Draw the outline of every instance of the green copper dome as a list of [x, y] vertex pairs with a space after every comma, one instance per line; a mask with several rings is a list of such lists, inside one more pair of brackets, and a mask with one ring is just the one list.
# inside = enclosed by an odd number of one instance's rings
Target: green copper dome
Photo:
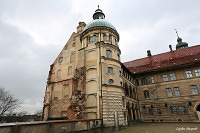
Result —
[[109, 22], [104, 19], [96, 19], [94, 20], [86, 25], [86, 26], [83, 30], [83, 32], [91, 28], [96, 27], [105, 27], [110, 28], [116, 31], [116, 28]]
[[87, 26], [83, 29], [82, 33], [83, 32], [91, 28], [98, 27], [105, 27], [110, 28], [116, 31], [117, 31], [115, 27], [109, 22], [105, 20], [105, 15], [102, 11], [102, 10], [98, 8], [93, 15], [93, 18], [94, 20], [86, 25]]

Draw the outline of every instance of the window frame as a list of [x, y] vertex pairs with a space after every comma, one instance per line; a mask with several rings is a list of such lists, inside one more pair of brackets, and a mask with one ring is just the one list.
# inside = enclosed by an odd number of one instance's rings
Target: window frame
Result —
[[[159, 108], [157, 108], [157, 114], [160, 114], [158, 115], [162, 114], [161, 111], [161, 109]], [[158, 110], [159, 110], [159, 111], [158, 112]]]
[[[167, 95], [168, 97], [172, 97], [174, 95], [172, 93], [172, 89], [170, 88], [166, 88]], [[171, 91], [168, 91], [169, 90]], [[172, 95], [169, 95], [170, 94]]]
[[[192, 95], [198, 95], [199, 93], [197, 86], [198, 85], [190, 85], [190, 88], [192, 92]], [[193, 91], [194, 90], [196, 91]]]
[[148, 78], [147, 77], [143, 77], [142, 79], [141, 77], [141, 85], [148, 85]]
[[97, 37], [98, 36], [94, 35], [90, 37], [90, 42], [96, 42], [97, 41]]
[[154, 94], [154, 98], [157, 99], [158, 99], [158, 94], [157, 89], [154, 89], [153, 92]]
[[108, 67], [108, 74], [113, 74], [113, 67]]
[[174, 106], [169, 107], [171, 108], [171, 114], [176, 115], [177, 113], [177, 108]]
[[[182, 115], [187, 114], [187, 111], [185, 106], [180, 106], [178, 107], [179, 113], [180, 114]], [[181, 110], [181, 108], [182, 108], [182, 109]]]
[[192, 78], [193, 76], [192, 71], [191, 70], [187, 70], [185, 73], [187, 78]]
[[168, 74], [163, 74], [163, 80], [164, 82], [169, 81]]
[[154, 115], [154, 109], [151, 107], [149, 107], [148, 110], [148, 115]]
[[112, 51], [110, 50], [106, 50], [106, 57], [111, 59], [112, 57]]
[[[114, 82], [113, 79], [109, 79], [108, 82], [109, 85], [113, 85]], [[112, 82], [112, 83], [111, 84], [111, 82]]]
[[63, 57], [59, 57], [58, 61], [59, 63], [63, 62]]
[[154, 84], [155, 82], [153, 75], [151, 78], [151, 83]]
[[194, 70], [195, 74], [196, 77], [200, 77], [200, 69], [196, 69]]
[[176, 80], [176, 76], [175, 73], [170, 73], [170, 80], [173, 80], [171, 81]]
[[146, 99], [150, 99], [150, 95], [149, 90], [144, 90], [144, 98]]
[[[173, 88], [175, 96], [181, 96], [179, 87], [175, 87]], [[177, 93], [178, 92], [178, 93]], [[178, 94], [178, 95], [177, 95]]]

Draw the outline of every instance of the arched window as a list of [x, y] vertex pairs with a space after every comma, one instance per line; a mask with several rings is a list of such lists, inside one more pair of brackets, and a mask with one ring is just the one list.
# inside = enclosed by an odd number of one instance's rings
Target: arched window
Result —
[[108, 58], [112, 58], [112, 51], [111, 50], [107, 50], [106, 53], [106, 57]]
[[112, 85], [114, 81], [111, 79], [110, 78], [108, 82], [110, 86], [111, 85]]

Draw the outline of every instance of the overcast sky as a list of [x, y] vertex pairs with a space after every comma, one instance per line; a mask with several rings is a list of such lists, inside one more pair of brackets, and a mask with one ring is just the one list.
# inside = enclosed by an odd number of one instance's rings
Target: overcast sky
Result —
[[38, 110], [42, 109], [43, 104], [43, 100], [46, 84], [49, 68], [69, 38], [71, 34], [75, 31], [79, 21], [90, 22], [93, 14], [99, 4], [106, 16], [106, 19], [114, 25], [119, 33], [120, 37], [120, 41], [119, 45], [122, 53], [121, 58], [123, 62], [146, 57], [146, 51], [150, 50], [153, 55], [169, 51], [169, 45], [171, 44], [175, 50], [177, 36], [176, 35], [174, 29], [178, 29], [179, 35], [183, 40], [189, 43], [189, 46], [200, 44], [200, 0], [115, 0], [101, 0], [97, 1], [93, 0], [0, 0], [0, 86], [5, 88], [14, 94], [23, 103], [20, 109], [28, 112], [33, 113]]

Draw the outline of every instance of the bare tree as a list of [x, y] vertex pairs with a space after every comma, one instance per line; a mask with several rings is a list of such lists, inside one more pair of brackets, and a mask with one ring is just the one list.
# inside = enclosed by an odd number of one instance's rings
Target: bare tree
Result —
[[2, 116], [6, 114], [6, 113], [10, 113], [19, 106], [20, 103], [18, 99], [13, 96], [15, 95], [12, 95], [8, 90], [7, 92], [4, 88], [0, 88], [0, 116]]

